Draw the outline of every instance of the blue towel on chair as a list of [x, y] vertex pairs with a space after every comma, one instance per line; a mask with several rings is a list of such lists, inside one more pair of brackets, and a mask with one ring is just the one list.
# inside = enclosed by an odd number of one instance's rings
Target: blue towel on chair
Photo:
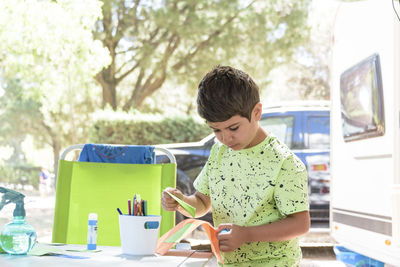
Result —
[[153, 146], [126, 146], [114, 145], [92, 144], [85, 144], [80, 154], [78, 161], [91, 162], [116, 163], [146, 164], [150, 164], [155, 163], [155, 155]]

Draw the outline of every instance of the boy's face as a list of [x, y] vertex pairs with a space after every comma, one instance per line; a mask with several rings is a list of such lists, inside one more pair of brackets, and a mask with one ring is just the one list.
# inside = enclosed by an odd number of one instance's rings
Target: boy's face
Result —
[[239, 150], [249, 148], [261, 142], [265, 138], [266, 134], [259, 125], [258, 122], [260, 120], [262, 112], [262, 107], [261, 103], [257, 103], [253, 109], [250, 123], [247, 118], [239, 115], [236, 115], [225, 121], [221, 122], [206, 122], [213, 130], [215, 134], [217, 139], [222, 143], [234, 150]]

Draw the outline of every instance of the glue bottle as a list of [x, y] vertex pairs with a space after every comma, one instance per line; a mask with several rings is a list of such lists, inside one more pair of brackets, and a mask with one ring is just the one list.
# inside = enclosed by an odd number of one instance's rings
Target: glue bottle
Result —
[[97, 214], [95, 213], [90, 213], [89, 216], [88, 224], [87, 243], [87, 249], [90, 250], [96, 250], [97, 246]]
[[18, 255], [27, 253], [32, 249], [36, 242], [36, 233], [33, 227], [25, 221], [24, 195], [16, 191], [0, 187], [0, 193], [4, 193], [2, 199], [0, 203], [0, 210], [6, 205], [10, 203], [15, 203], [16, 206], [13, 215], [14, 218], [12, 222], [5, 225], [2, 230], [0, 236], [0, 245], [2, 249], [6, 252], [10, 254], [14, 254]]

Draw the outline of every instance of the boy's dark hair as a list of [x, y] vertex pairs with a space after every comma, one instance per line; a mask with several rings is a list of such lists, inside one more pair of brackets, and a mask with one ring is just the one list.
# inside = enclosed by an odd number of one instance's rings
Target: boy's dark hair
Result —
[[233, 116], [238, 115], [245, 117], [250, 121], [251, 119], [251, 113], [255, 105], [260, 101], [259, 92], [259, 88], [249, 75], [242, 71], [228, 66], [220, 66], [218, 65], [205, 75], [198, 86], [197, 109], [200, 116], [209, 122], [220, 122], [228, 120]]

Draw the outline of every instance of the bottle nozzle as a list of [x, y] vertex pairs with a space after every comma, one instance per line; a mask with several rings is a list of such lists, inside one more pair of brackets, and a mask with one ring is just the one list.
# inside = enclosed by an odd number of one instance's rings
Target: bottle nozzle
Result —
[[4, 193], [3, 194], [0, 204], [0, 210], [6, 205], [10, 203], [15, 203], [16, 207], [13, 214], [15, 218], [15, 216], [21, 216], [25, 217], [24, 200], [25, 195], [16, 191], [2, 187], [0, 187], [0, 193]]
[[24, 206], [24, 202], [22, 201], [18, 201], [16, 204], [16, 208], [14, 210], [13, 215], [14, 217], [19, 216], [25, 217], [26, 214]]

